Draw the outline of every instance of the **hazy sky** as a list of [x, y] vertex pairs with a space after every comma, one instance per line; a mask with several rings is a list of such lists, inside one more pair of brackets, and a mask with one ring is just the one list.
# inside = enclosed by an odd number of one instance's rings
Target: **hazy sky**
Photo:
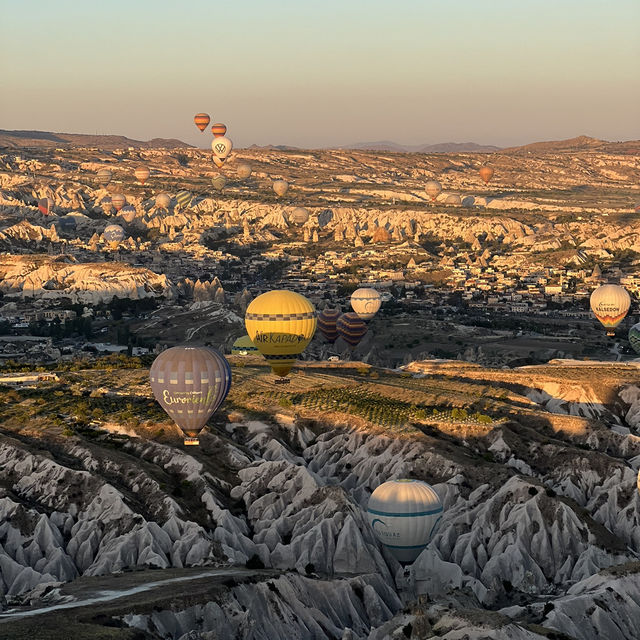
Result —
[[174, 137], [205, 147], [212, 134], [200, 134], [191, 121], [199, 110], [228, 125], [228, 135], [239, 146], [268, 143], [315, 147], [385, 139], [407, 144], [473, 141], [504, 146], [585, 134], [611, 140], [640, 139], [640, 2], [636, 0], [237, 0], [0, 0], [0, 128], [120, 134], [135, 138]]

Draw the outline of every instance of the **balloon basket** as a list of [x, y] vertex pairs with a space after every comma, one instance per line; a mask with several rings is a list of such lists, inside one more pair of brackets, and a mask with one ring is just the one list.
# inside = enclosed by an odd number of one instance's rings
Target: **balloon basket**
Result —
[[184, 445], [189, 446], [198, 446], [199, 444], [199, 439], [196, 437], [185, 437], [184, 440]]
[[290, 384], [291, 382], [291, 380], [287, 378], [280, 378], [275, 380], [274, 379], [274, 384], [279, 385], [283, 385]]
[[611, 331], [607, 331], [606, 335], [609, 337], [615, 337], [615, 332]]

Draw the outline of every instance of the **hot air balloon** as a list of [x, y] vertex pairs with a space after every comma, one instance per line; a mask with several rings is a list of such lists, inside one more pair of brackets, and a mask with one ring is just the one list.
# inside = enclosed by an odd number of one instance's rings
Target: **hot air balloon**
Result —
[[101, 200], [100, 205], [105, 215], [109, 214], [112, 208], [112, 198], [110, 197], [106, 197]]
[[340, 316], [336, 323], [336, 327], [339, 334], [352, 349], [357, 346], [367, 332], [367, 327], [364, 321], [355, 312], [349, 312]]
[[375, 289], [369, 288], [359, 288], [352, 293], [351, 298], [351, 306], [355, 313], [362, 319], [367, 321], [373, 318], [378, 311], [381, 305], [381, 296]]
[[232, 377], [230, 366], [226, 360], [217, 350], [210, 348], [174, 347], [161, 353], [154, 361], [150, 370], [150, 379], [152, 390], [157, 401], [183, 432], [185, 445], [199, 445], [198, 436], [208, 420], [220, 406], [229, 392]]
[[214, 138], [211, 145], [213, 153], [213, 159], [217, 166], [222, 166], [218, 163], [224, 163], [231, 152], [233, 146], [232, 141], [228, 138], [223, 136], [223, 137]]
[[491, 179], [494, 173], [494, 169], [490, 166], [484, 165], [479, 170], [479, 174], [482, 180], [487, 184]]
[[111, 198], [112, 204], [115, 210], [118, 211], [127, 203], [126, 197], [120, 193], [116, 193], [118, 194], [113, 194]]
[[630, 296], [624, 288], [618, 285], [608, 284], [600, 286], [593, 291], [590, 298], [590, 303], [591, 309], [596, 317], [607, 330], [607, 335], [611, 336], [615, 335], [614, 330], [624, 318], [628, 312], [631, 304]]
[[112, 177], [112, 173], [109, 169], [105, 168], [101, 168], [96, 172], [96, 177], [100, 185], [105, 186], [111, 181]]
[[443, 512], [443, 504], [436, 492], [430, 485], [422, 481], [407, 479], [401, 479], [386, 482], [376, 488], [370, 497], [367, 508], [368, 520], [377, 538], [399, 562], [411, 563], [416, 559], [432, 539]]
[[235, 340], [232, 346], [232, 355], [242, 355], [255, 354], [259, 353], [258, 349], [251, 340], [251, 339], [247, 334]]
[[252, 170], [251, 165], [245, 162], [238, 164], [237, 169], [237, 174], [238, 178], [243, 179], [250, 177]]
[[221, 174], [215, 174], [211, 179], [212, 184], [215, 189], [219, 191], [222, 191], [226, 185], [227, 181], [225, 176]]
[[60, 217], [56, 224], [57, 229], [59, 233], [71, 234], [76, 230], [77, 224], [76, 220], [73, 216], [69, 215], [64, 216]]
[[188, 207], [191, 203], [192, 195], [189, 191], [181, 190], [176, 195], [176, 199], [177, 203], [181, 209]]
[[457, 194], [451, 194], [447, 196], [445, 200], [445, 204], [456, 205], [460, 205], [461, 203], [461, 199], [459, 195]]
[[148, 179], [150, 175], [150, 171], [146, 166], [141, 166], [135, 169], [134, 174], [136, 178], [140, 184], [144, 184], [147, 179]]
[[225, 125], [221, 123], [214, 123], [216, 124], [212, 125], [211, 130], [215, 138], [217, 138], [225, 136], [227, 129], [226, 125]]
[[631, 327], [628, 334], [628, 338], [631, 346], [636, 353], [640, 355], [640, 322]]
[[209, 124], [210, 120], [210, 116], [205, 113], [199, 113], [194, 116], [194, 122], [198, 129], [202, 132], [206, 129]]
[[302, 207], [296, 207], [290, 214], [289, 218], [295, 225], [301, 226], [305, 224], [308, 220], [310, 216], [309, 212], [306, 208]]
[[54, 203], [51, 198], [46, 197], [38, 200], [38, 208], [42, 215], [47, 216], [51, 214], [53, 209]]
[[317, 316], [317, 323], [318, 329], [329, 343], [334, 343], [339, 334], [336, 325], [337, 321], [341, 314], [341, 310], [338, 308], [326, 308]]
[[316, 329], [316, 319], [314, 306], [303, 296], [287, 290], [273, 290], [258, 296], [248, 306], [245, 317], [245, 324], [249, 337], [270, 365], [275, 375], [282, 377], [288, 375], [299, 354], [303, 352], [313, 337]]
[[155, 200], [155, 204], [157, 208], [161, 209], [168, 210], [170, 205], [171, 199], [169, 195], [165, 193], [161, 193], [156, 196]]
[[442, 187], [439, 182], [434, 180], [429, 180], [425, 185], [425, 191], [430, 198], [435, 201], [437, 197], [442, 191]]
[[129, 205], [125, 205], [119, 212], [118, 217], [128, 224], [131, 224], [134, 220], [137, 213], [135, 207]]
[[289, 184], [284, 180], [279, 179], [274, 181], [272, 186], [274, 191], [279, 198], [283, 196], [288, 192]]
[[115, 224], [111, 224], [106, 227], [103, 233], [103, 238], [106, 243], [115, 248], [125, 237], [125, 232], [123, 228], [119, 225]]

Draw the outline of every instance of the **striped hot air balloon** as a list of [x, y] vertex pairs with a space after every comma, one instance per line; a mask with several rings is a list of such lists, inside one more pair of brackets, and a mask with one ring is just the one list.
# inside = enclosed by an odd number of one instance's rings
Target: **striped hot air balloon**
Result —
[[222, 136], [213, 139], [211, 146], [212, 148], [214, 162], [219, 169], [230, 155], [233, 145], [232, 141], [229, 138]]
[[124, 230], [121, 226], [116, 224], [111, 224], [113, 225], [109, 225], [104, 229], [103, 236], [104, 241], [112, 247], [116, 247], [124, 239], [126, 234]]
[[638, 323], [633, 325], [629, 331], [628, 336], [629, 342], [631, 346], [636, 353], [640, 355], [640, 323]]
[[194, 122], [198, 129], [202, 132], [206, 129], [209, 124], [210, 120], [210, 116], [205, 113], [199, 113], [194, 116]]
[[176, 195], [176, 200], [178, 205], [182, 210], [190, 205], [192, 199], [192, 195], [189, 191], [185, 190], [180, 190]]
[[317, 322], [318, 329], [329, 343], [334, 343], [339, 336], [336, 324], [342, 312], [339, 308], [326, 308], [318, 315]]
[[221, 137], [225, 136], [227, 129], [226, 125], [225, 125], [221, 123], [214, 123], [216, 124], [212, 125], [211, 130], [215, 138]]
[[311, 302], [301, 295], [287, 290], [273, 290], [258, 296], [248, 306], [245, 317], [245, 324], [249, 337], [270, 365], [275, 374], [282, 377], [288, 375], [299, 354], [303, 352], [313, 337], [316, 329], [316, 319], [315, 310]]
[[360, 318], [366, 321], [371, 320], [376, 314], [380, 308], [381, 304], [381, 297], [378, 291], [372, 288], [360, 288], [352, 293], [350, 302], [353, 310]]
[[51, 214], [53, 210], [54, 203], [52, 199], [48, 197], [45, 197], [38, 200], [38, 208], [42, 215], [47, 216]]
[[494, 174], [494, 169], [491, 167], [486, 165], [479, 168], [479, 174], [481, 178], [486, 184], [490, 181]]
[[109, 214], [113, 206], [111, 197], [106, 197], [101, 200], [100, 205], [104, 213], [107, 215]]
[[363, 338], [367, 332], [367, 327], [364, 321], [355, 312], [349, 312], [340, 316], [336, 323], [336, 327], [339, 334], [351, 348], [355, 348]]
[[152, 390], [157, 401], [183, 432], [185, 445], [199, 445], [198, 436], [208, 420], [221, 405], [230, 390], [232, 377], [230, 366], [226, 360], [217, 350], [210, 348], [174, 347], [161, 353], [152, 364], [150, 371], [150, 379]]
[[622, 286], [610, 284], [600, 286], [593, 291], [590, 298], [590, 303], [591, 309], [596, 317], [607, 330], [607, 336], [615, 336], [614, 330], [620, 323], [628, 313], [631, 303], [630, 297], [627, 291]]
[[100, 185], [105, 186], [111, 182], [112, 176], [112, 172], [106, 168], [102, 168], [97, 171], [96, 176], [97, 180]]
[[113, 208], [118, 212], [127, 202], [126, 197], [122, 193], [112, 194], [111, 200]]
[[150, 171], [146, 166], [141, 166], [135, 169], [134, 174], [136, 178], [140, 184], [144, 184], [150, 175]]
[[367, 507], [368, 520], [377, 538], [400, 562], [409, 563], [416, 559], [432, 539], [444, 510], [442, 502], [433, 488], [427, 483], [410, 479], [400, 479], [386, 482], [376, 488], [370, 497]]

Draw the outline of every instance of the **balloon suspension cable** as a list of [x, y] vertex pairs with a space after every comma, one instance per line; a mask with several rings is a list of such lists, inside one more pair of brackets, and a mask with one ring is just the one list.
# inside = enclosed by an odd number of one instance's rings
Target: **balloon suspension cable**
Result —
[[185, 437], [184, 440], [184, 445], [189, 446], [197, 446], [201, 443], [199, 443], [199, 439], [196, 437]]

